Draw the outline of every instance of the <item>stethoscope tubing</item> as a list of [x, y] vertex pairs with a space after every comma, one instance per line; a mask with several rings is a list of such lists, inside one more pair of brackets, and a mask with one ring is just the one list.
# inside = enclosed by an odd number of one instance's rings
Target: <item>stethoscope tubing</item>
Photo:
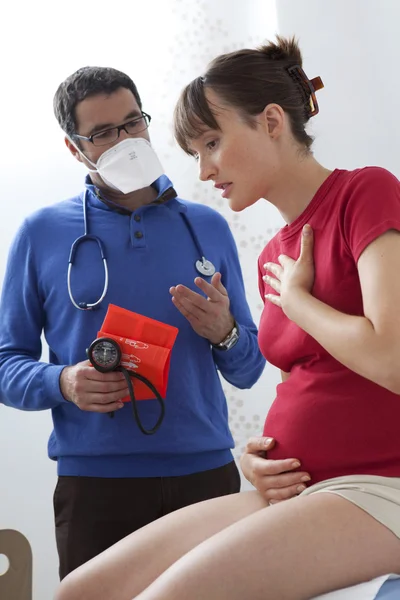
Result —
[[[85, 189], [83, 200], [84, 230], [84, 234], [76, 239], [71, 246], [68, 262], [67, 281], [67, 285], [69, 297], [74, 307], [80, 310], [92, 310], [99, 306], [104, 299], [107, 293], [109, 284], [109, 276], [107, 259], [104, 244], [98, 236], [89, 233], [87, 210], [87, 195], [90, 191]], [[86, 241], [93, 241], [97, 243], [103, 264], [104, 270], [104, 285], [103, 290], [99, 298], [94, 303], [77, 302], [73, 295], [71, 281], [72, 269], [78, 247]], [[180, 213], [187, 227], [201, 259], [195, 262], [195, 267], [198, 273], [204, 277], [211, 277], [215, 272], [215, 267], [211, 262], [205, 258], [201, 245], [191, 223], [184, 213]]]

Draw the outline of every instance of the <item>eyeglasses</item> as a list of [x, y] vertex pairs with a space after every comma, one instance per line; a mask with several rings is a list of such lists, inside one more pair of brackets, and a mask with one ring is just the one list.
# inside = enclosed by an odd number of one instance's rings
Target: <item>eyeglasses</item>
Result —
[[151, 121], [151, 116], [143, 111], [141, 116], [137, 117], [122, 125], [98, 132], [88, 137], [76, 134], [73, 137], [91, 142], [95, 146], [101, 146], [110, 144], [118, 140], [121, 130], [123, 130], [129, 135], [135, 135], [147, 129]]

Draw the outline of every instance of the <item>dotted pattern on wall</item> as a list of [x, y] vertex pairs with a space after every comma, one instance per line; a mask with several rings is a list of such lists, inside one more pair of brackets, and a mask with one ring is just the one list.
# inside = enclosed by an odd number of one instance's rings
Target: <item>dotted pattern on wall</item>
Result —
[[[222, 213], [228, 221], [237, 244], [243, 273], [247, 296], [254, 319], [258, 324], [263, 305], [258, 289], [257, 259], [266, 242], [273, 237], [282, 224], [279, 214], [264, 201], [239, 214], [231, 212], [228, 204], [209, 183], [199, 182], [196, 162], [178, 149], [172, 133], [171, 118], [176, 100], [182, 88], [190, 81], [203, 73], [209, 61], [219, 54], [245, 47], [254, 47], [275, 35], [275, 18], [273, 2], [254, 0], [233, 5], [231, 1], [221, 0], [214, 2], [191, 0], [175, 0], [164, 4], [159, 19], [168, 19], [169, 27], [173, 35], [167, 36], [163, 55], [157, 58], [159, 78], [147, 95], [144, 109], [155, 115], [150, 133], [165, 168], [174, 183], [179, 195], [192, 201], [207, 204]], [[236, 443], [235, 456], [239, 457], [248, 438], [253, 435], [260, 435], [267, 410], [274, 396], [278, 375], [273, 367], [267, 366], [262, 378], [251, 390], [239, 390], [222, 380], [229, 407], [229, 423]]]

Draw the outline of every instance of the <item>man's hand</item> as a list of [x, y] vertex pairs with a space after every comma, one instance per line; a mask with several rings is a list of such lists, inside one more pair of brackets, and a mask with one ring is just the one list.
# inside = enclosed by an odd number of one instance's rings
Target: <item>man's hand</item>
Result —
[[222, 285], [220, 273], [215, 273], [210, 283], [199, 277], [195, 279], [195, 283], [207, 297], [191, 290], [183, 285], [178, 285], [170, 288], [173, 303], [189, 322], [197, 334], [207, 339], [213, 344], [217, 344], [223, 341], [232, 330], [234, 326], [234, 319], [229, 310], [230, 302], [226, 288]]
[[116, 371], [107, 373], [101, 373], [89, 365], [91, 363], [87, 360], [79, 363], [75, 365], [64, 368], [60, 377], [60, 389], [65, 399], [74, 403], [83, 411], [106, 413], [115, 411], [123, 407], [121, 399], [129, 394], [126, 382], [122, 373]]
[[269, 503], [271, 504], [294, 497], [303, 491], [306, 487], [305, 483], [310, 480], [309, 474], [303, 471], [294, 471], [300, 467], [300, 463], [297, 459], [271, 460], [265, 457], [265, 452], [272, 448], [276, 442], [271, 438], [263, 437], [255, 437], [249, 439], [245, 452], [241, 457], [240, 464], [243, 473], [246, 478]]

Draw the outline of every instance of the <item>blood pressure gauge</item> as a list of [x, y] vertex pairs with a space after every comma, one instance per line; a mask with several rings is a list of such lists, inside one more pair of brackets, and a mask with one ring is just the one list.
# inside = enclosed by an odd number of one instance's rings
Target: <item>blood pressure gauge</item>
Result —
[[[119, 367], [119, 371], [121, 371], [125, 379], [129, 392], [134, 417], [141, 432], [147, 435], [154, 434], [160, 426], [163, 420], [165, 412], [164, 400], [158, 391], [151, 382], [144, 376], [127, 369], [121, 364], [122, 355], [122, 351], [118, 343], [113, 338], [102, 337], [94, 340], [90, 345], [86, 352], [91, 363], [96, 370], [103, 373], [114, 371]], [[158, 420], [152, 429], [146, 429], [143, 425], [141, 421], [137, 406], [133, 384], [131, 378], [138, 380], [147, 386], [159, 403], [161, 411]], [[106, 413], [111, 417], [114, 417], [114, 411]]]
[[121, 350], [117, 342], [110, 338], [98, 338], [92, 342], [87, 352], [88, 357], [95, 369], [103, 373], [114, 371], [119, 366], [121, 359]]

